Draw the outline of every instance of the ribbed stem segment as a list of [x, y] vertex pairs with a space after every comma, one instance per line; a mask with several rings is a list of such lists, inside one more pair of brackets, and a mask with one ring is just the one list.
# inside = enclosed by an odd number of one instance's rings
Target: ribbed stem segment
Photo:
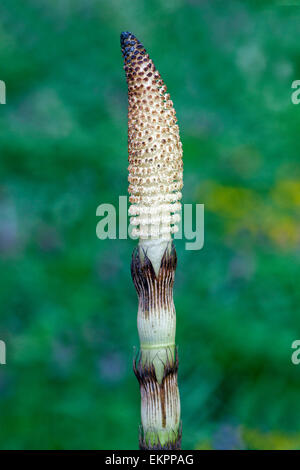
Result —
[[157, 275], [154, 269], [151, 260], [141, 246], [135, 249], [133, 253], [131, 269], [133, 281], [137, 291], [139, 300], [138, 317], [138, 329], [140, 341], [140, 351], [134, 362], [134, 371], [140, 384], [141, 400], [141, 413], [142, 423], [140, 437], [140, 449], [180, 449], [181, 441], [180, 402], [177, 380], [178, 360], [175, 344], [176, 317], [173, 299], [173, 285], [177, 259], [174, 245], [170, 241], [162, 257], [160, 267]]

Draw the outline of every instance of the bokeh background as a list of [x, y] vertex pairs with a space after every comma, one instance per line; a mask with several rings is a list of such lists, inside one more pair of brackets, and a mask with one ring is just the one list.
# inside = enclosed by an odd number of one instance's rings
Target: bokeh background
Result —
[[139, 346], [136, 325], [137, 300], [129, 269], [134, 240], [99, 240], [96, 236], [96, 207], [103, 202], [118, 205], [118, 195], [127, 195], [127, 93], [119, 42], [120, 31], [129, 29], [144, 43], [167, 85], [176, 108], [184, 150], [184, 203], [205, 203], [205, 245], [201, 251], [186, 251], [184, 240], [176, 242], [179, 260], [174, 298], [178, 315], [177, 340], [179, 347], [184, 449], [300, 449], [300, 366], [291, 364], [291, 342], [300, 337], [299, 301], [300, 194], [299, 141], [300, 108], [291, 103], [291, 82], [300, 78], [300, 5], [288, 6], [286, 1], [132, 0], [0, 0], [0, 79], [7, 83], [7, 105], [0, 105], [0, 249], [1, 269], [0, 298], [0, 338], [7, 343], [7, 364], [0, 366], [0, 448], [5, 449], [136, 449], [140, 408], [138, 384], [132, 372], [133, 346]]

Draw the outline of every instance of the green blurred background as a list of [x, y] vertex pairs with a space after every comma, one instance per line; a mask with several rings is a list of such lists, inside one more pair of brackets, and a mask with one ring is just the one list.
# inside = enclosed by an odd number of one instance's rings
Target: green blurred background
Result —
[[184, 150], [184, 203], [205, 203], [205, 247], [200, 251], [186, 251], [184, 240], [176, 242], [179, 260], [175, 284], [184, 448], [245, 449], [300, 449], [300, 366], [291, 365], [291, 342], [300, 337], [299, 301], [300, 222], [299, 218], [300, 196], [299, 140], [300, 108], [291, 103], [291, 82], [300, 78], [300, 7], [274, 1], [146, 0], [0, 0], [0, 79], [7, 83], [7, 104], [0, 106], [0, 248], [1, 270], [0, 297], [0, 338], [7, 343], [7, 364], [0, 366], [0, 448], [6, 449], [136, 449], [140, 408], [139, 387], [132, 371], [133, 346], [139, 346], [136, 326], [137, 298], [130, 276], [130, 261], [134, 240], [99, 240], [96, 236], [96, 207], [102, 203], [118, 204], [119, 195], [127, 195], [127, 91], [119, 43], [120, 31], [129, 29], [143, 42], [165, 81], [176, 108]]

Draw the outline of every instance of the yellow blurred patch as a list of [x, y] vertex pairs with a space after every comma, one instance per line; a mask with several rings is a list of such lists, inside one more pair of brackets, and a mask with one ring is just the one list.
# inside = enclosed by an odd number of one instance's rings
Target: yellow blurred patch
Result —
[[274, 244], [281, 249], [291, 251], [300, 245], [300, 219], [295, 214], [295, 210], [300, 204], [300, 181], [285, 180], [277, 183], [265, 197], [253, 190], [241, 187], [228, 186], [219, 184], [208, 180], [200, 185], [198, 199], [205, 203], [205, 209], [214, 213], [223, 218], [225, 233], [231, 237], [239, 236], [241, 232], [246, 232], [251, 237], [264, 237], [270, 240]]
[[300, 206], [300, 180], [282, 180], [277, 183], [274, 188], [272, 192], [272, 197], [277, 204], [282, 207], [291, 208]]
[[242, 432], [242, 437], [246, 445], [246, 448], [254, 450], [296, 450], [300, 448], [300, 433], [291, 435], [285, 434], [279, 431], [272, 431], [268, 433], [263, 433], [257, 430], [249, 429], [244, 428]]
[[[241, 437], [244, 445], [243, 449], [258, 450], [296, 450], [300, 449], [300, 433], [286, 434], [280, 431], [262, 432], [256, 429], [250, 429], [243, 427], [241, 429]], [[195, 448], [197, 450], [213, 450], [212, 439], [206, 439], [203, 441], [198, 443]]]
[[199, 443], [196, 447], [195, 449], [198, 450], [213, 450], [212, 446], [209, 440], [208, 439], [204, 441]]
[[268, 230], [268, 234], [270, 238], [275, 244], [284, 248], [290, 246], [295, 246], [299, 244], [300, 240], [300, 229], [296, 222], [293, 218], [289, 217], [279, 217], [274, 223]]
[[225, 186], [214, 183], [208, 183], [207, 188], [208, 190], [205, 202], [206, 207], [210, 210], [217, 213], [234, 218], [239, 218], [252, 211], [253, 211], [257, 201], [256, 195], [253, 191], [241, 187]]

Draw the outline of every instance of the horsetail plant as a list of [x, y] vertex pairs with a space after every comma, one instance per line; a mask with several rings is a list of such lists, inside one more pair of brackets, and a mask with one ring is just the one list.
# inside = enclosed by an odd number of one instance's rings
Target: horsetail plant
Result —
[[171, 235], [179, 230], [177, 224], [180, 220], [182, 177], [183, 168], [182, 159], [182, 151], [175, 111], [164, 83], [144, 47], [132, 33], [124, 31], [121, 35], [121, 45], [128, 88], [128, 142], [129, 164], [130, 222], [133, 227], [132, 235], [139, 238], [139, 243], [132, 256], [131, 271], [132, 277], [139, 299], [137, 322], [140, 342], [140, 351], [134, 361], [134, 371], [140, 385], [141, 401], [141, 421], [139, 445], [141, 449], [181, 449], [180, 399], [177, 381], [178, 359], [175, 343], [176, 316], [173, 298], [173, 287], [177, 258]]

